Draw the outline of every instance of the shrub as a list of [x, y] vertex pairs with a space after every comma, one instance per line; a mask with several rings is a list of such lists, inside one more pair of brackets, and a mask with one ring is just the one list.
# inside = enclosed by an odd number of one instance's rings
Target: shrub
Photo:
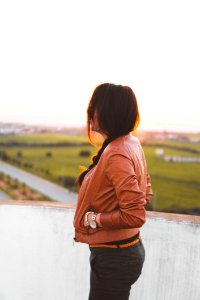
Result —
[[17, 179], [13, 180], [12, 179], [11, 186], [12, 188], [16, 189], [17, 188], [19, 183]]
[[4, 151], [0, 151], [0, 159], [4, 160], [2, 161], [7, 161], [8, 160], [8, 156], [6, 152]]
[[91, 152], [88, 150], [81, 150], [79, 154], [79, 156], [84, 157], [90, 157], [91, 156]]
[[17, 159], [22, 158], [22, 156], [23, 156], [21, 151], [18, 151], [15, 156]]
[[29, 163], [26, 162], [23, 164], [25, 168], [29, 168]]
[[46, 157], [50, 157], [48, 158], [52, 157], [52, 152], [48, 151], [47, 153], [46, 151]]
[[23, 181], [22, 186], [23, 187], [21, 188], [26, 189], [26, 185]]
[[71, 187], [75, 185], [76, 178], [71, 176], [59, 176], [59, 178], [58, 178], [61, 185], [65, 187]]
[[6, 175], [6, 180], [5, 178], [6, 183], [10, 184], [11, 180], [11, 179], [10, 175]]

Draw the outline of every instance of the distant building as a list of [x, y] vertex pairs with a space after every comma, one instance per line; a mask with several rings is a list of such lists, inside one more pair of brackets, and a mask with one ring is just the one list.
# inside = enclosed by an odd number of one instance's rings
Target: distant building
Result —
[[156, 148], [156, 150], [155, 151], [157, 156], [162, 156], [164, 153], [164, 149], [162, 148]]
[[165, 155], [164, 157], [163, 155], [163, 160], [167, 162], [181, 162], [186, 163], [184, 162], [189, 163], [200, 163], [200, 158], [196, 157], [187, 157], [177, 156], [169, 155]]

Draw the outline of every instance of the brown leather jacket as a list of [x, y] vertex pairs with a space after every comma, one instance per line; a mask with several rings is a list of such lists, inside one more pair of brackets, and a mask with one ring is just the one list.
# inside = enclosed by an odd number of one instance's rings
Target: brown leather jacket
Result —
[[[142, 148], [138, 139], [130, 134], [119, 137], [110, 143], [104, 151], [97, 165], [90, 171], [86, 175], [80, 189], [74, 218], [75, 236], [75, 241], [90, 244], [107, 242], [125, 239], [130, 237], [138, 233], [140, 227], [145, 223], [146, 215], [145, 206], [150, 200], [152, 193], [149, 174], [148, 176], [145, 157]], [[84, 216], [87, 211], [93, 211], [97, 213], [101, 212], [100, 219], [102, 227], [94, 229], [88, 227], [84, 227]]]

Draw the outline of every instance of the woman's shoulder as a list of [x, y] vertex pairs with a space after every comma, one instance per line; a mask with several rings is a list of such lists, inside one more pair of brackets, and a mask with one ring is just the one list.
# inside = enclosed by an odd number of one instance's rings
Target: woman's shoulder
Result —
[[104, 151], [104, 156], [108, 158], [113, 155], [121, 155], [129, 157], [131, 156], [131, 157], [139, 150], [140, 152], [141, 147], [140, 142], [137, 137], [134, 136], [130, 134], [119, 137], [119, 138], [116, 139], [109, 144]]

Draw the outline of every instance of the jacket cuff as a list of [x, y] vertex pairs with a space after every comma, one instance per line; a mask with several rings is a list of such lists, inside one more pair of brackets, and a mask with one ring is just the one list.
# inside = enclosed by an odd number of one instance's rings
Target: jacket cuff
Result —
[[100, 222], [103, 228], [108, 229], [112, 229], [114, 226], [113, 227], [111, 213], [101, 213], [100, 216]]

